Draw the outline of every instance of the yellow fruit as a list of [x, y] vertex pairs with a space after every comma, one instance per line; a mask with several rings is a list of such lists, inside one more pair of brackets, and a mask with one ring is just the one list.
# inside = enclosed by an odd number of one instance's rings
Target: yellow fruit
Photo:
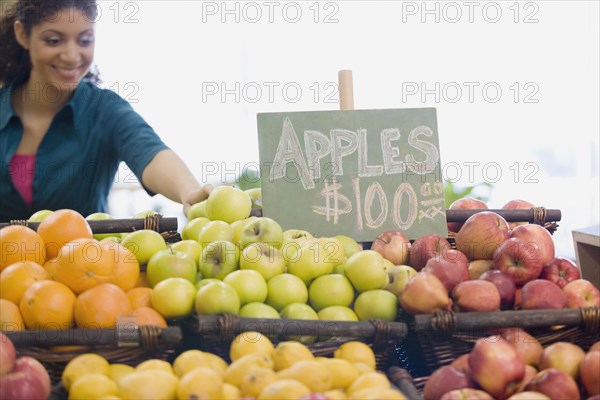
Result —
[[228, 363], [221, 357], [215, 354], [207, 352], [205, 354], [209, 364], [209, 367], [218, 372], [222, 375], [224, 374], [228, 366]]
[[180, 355], [179, 354], [173, 362], [173, 369], [175, 374], [180, 378], [192, 370], [196, 368], [204, 367], [208, 367], [209, 363], [207, 355], [208, 353], [195, 349], [183, 351]]
[[113, 363], [115, 364], [110, 364], [109, 369], [108, 375], [114, 382], [118, 383], [121, 378], [131, 373], [135, 372], [135, 368], [131, 366], [125, 364], [117, 363]]
[[307, 346], [299, 342], [293, 341], [285, 341], [279, 343], [275, 348], [273, 355], [274, 367], [275, 371], [279, 371], [288, 368], [296, 362], [303, 360], [314, 360], [314, 356]]
[[328, 370], [321, 362], [314, 360], [301, 360], [290, 366], [290, 367], [279, 372], [280, 378], [286, 379], [284, 378], [294, 379], [306, 385], [310, 389], [312, 393], [318, 393], [326, 391], [332, 388], [332, 375]]
[[173, 374], [173, 369], [170, 363], [166, 361], [159, 359], [151, 359], [142, 362], [135, 367], [136, 371], [155, 370], [161, 370]]
[[406, 400], [406, 397], [400, 392], [391, 388], [369, 388], [354, 393], [348, 397], [348, 400]]
[[118, 387], [116, 383], [107, 376], [103, 374], [89, 374], [82, 376], [72, 383], [69, 391], [68, 400], [93, 400], [101, 398], [108, 395], [117, 395], [118, 391]]
[[242, 397], [242, 395], [240, 389], [235, 386], [228, 383], [223, 383], [220, 398], [222, 400], [237, 400]]
[[250, 371], [243, 377], [239, 388], [243, 396], [252, 397], [257, 397], [261, 392], [264, 387], [278, 379], [277, 373], [271, 369], [267, 368], [255, 368]]
[[267, 336], [258, 332], [252, 331], [244, 332], [236, 336], [232, 342], [230, 348], [230, 358], [232, 362], [235, 361], [245, 355], [253, 353], [267, 354], [271, 355], [274, 350], [273, 344]]
[[344, 390], [338, 389], [332, 389], [334, 390], [330, 390], [323, 393], [326, 397], [327, 399], [332, 400], [346, 400], [347, 398]]
[[343, 344], [337, 348], [334, 352], [334, 358], [340, 358], [345, 359], [351, 362], [362, 362], [366, 364], [375, 370], [376, 366], [376, 360], [375, 355], [372, 349], [366, 344], [362, 342], [356, 341], [351, 341]]
[[371, 372], [375, 372], [376, 370], [369, 365], [365, 364], [367, 363], [359, 362], [353, 362], [352, 364], [357, 368], [360, 374], [370, 373]]
[[19, 307], [13, 303], [6, 299], [0, 298], [0, 331], [20, 331], [25, 329], [25, 326]]
[[224, 381], [240, 388], [244, 376], [250, 371], [260, 367], [272, 369], [274, 364], [271, 356], [266, 354], [259, 354], [255, 353], [246, 355], [235, 361], [230, 364], [224, 374]]
[[319, 358], [318, 361], [327, 368], [332, 377], [332, 388], [344, 389], [362, 374], [356, 366], [347, 360], [339, 358]]
[[223, 383], [223, 379], [221, 375], [212, 369], [201, 367], [202, 368], [197, 368], [187, 373], [180, 379], [177, 392], [177, 399], [218, 399], [221, 395]]
[[257, 399], [260, 400], [297, 400], [310, 394], [310, 389], [300, 382], [292, 379], [281, 379], [268, 385], [262, 390]]
[[178, 379], [174, 374], [166, 372], [162, 370], [150, 369], [151, 370], [136, 371], [123, 377], [118, 383], [119, 391], [119, 396], [124, 400], [142, 400], [175, 399], [177, 395], [178, 383]]
[[73, 383], [79, 378], [85, 375], [92, 374], [102, 374], [108, 376], [110, 368], [107, 360], [103, 357], [97, 354], [91, 353], [86, 353], [75, 357], [67, 364], [62, 374], [62, 383], [66, 390], [69, 391]]
[[387, 377], [383, 373], [377, 372], [371, 372], [359, 376], [354, 382], [347, 387], [346, 392], [349, 398], [356, 393], [363, 390], [368, 389], [380, 388], [387, 389], [391, 387], [391, 385]]

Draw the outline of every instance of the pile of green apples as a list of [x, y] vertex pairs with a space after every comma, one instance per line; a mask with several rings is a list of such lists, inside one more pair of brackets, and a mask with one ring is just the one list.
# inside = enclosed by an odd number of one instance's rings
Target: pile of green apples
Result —
[[[283, 230], [278, 222], [268, 217], [251, 216], [252, 209], [260, 206], [260, 188], [245, 191], [233, 186], [216, 187], [206, 200], [193, 206], [181, 231], [182, 240], [156, 252], [148, 259], [146, 270], [148, 281], [155, 290], [169, 290], [173, 296], [161, 296], [164, 302], [179, 303], [165, 305], [166, 318], [179, 318], [194, 313], [198, 315], [216, 315], [228, 313], [250, 318], [279, 318], [348, 321], [377, 319], [392, 321], [396, 319], [398, 307], [398, 297], [389, 289], [391, 265], [379, 252], [365, 249], [353, 239], [342, 234], [332, 237], [316, 237], [306, 230], [292, 229]], [[162, 289], [167, 283], [174, 287]]]

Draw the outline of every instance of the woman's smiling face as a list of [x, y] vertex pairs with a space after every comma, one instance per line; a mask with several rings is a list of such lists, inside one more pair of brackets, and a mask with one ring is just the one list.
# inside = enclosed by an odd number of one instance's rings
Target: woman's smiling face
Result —
[[28, 49], [32, 66], [30, 80], [40, 84], [42, 93], [47, 84], [62, 90], [72, 91], [88, 71], [93, 60], [95, 43], [94, 38], [94, 22], [89, 19], [83, 11], [76, 8], [67, 8], [34, 26], [29, 36], [24, 33], [22, 26], [15, 25], [17, 38], [21, 38], [20, 43]]

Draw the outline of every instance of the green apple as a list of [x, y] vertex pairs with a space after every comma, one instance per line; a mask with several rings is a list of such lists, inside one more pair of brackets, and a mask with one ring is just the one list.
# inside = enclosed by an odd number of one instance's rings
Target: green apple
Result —
[[277, 248], [280, 248], [283, 241], [283, 231], [279, 223], [272, 219], [267, 217], [258, 217], [247, 224], [241, 234], [240, 241], [241, 248], [243, 248], [252, 243], [260, 242], [269, 244]]
[[329, 306], [319, 311], [317, 314], [320, 320], [345, 321], [359, 321], [358, 317], [355, 312], [351, 308], [344, 306]]
[[40, 222], [53, 212], [52, 210], [43, 209], [38, 211], [31, 215], [28, 219], [29, 222]]
[[345, 267], [347, 260], [347, 259], [343, 262], [335, 266], [332, 272], [332, 273], [337, 274], [341, 274], [345, 275]]
[[389, 278], [384, 266], [383, 256], [374, 250], [362, 250], [348, 258], [344, 270], [345, 274], [351, 282], [355, 289], [360, 292], [376, 289], [382, 289], [386, 287], [389, 282]]
[[355, 296], [354, 289], [350, 281], [344, 275], [338, 274], [326, 274], [315, 279], [310, 283], [309, 290], [309, 302], [314, 309], [318, 311], [326, 307], [334, 305], [347, 306], [351, 305]]
[[167, 249], [166, 243], [163, 237], [156, 231], [147, 229], [140, 230], [128, 233], [122, 240], [121, 244], [132, 252], [137, 259], [140, 265], [146, 265], [152, 256], [158, 251]]
[[181, 236], [183, 240], [198, 240], [199, 234], [202, 229], [210, 220], [204, 217], [200, 217], [188, 220], [182, 229]]
[[294, 256], [287, 260], [287, 272], [297, 276], [303, 280], [308, 286], [312, 280], [323, 275], [331, 274], [336, 266], [345, 260], [342, 247], [339, 241], [333, 238], [312, 238], [304, 242]]
[[137, 219], [142, 218], [146, 218], [144, 217], [154, 215], [158, 214], [158, 212], [153, 210], [144, 210], [134, 214], [132, 218]]
[[196, 239], [203, 248], [210, 243], [221, 240], [232, 242], [233, 238], [233, 230], [230, 224], [223, 221], [218, 220], [214, 220], [206, 223], [201, 229]]
[[309, 232], [305, 230], [295, 229], [288, 229], [283, 232], [283, 241], [280, 249], [286, 261], [290, 259], [294, 258], [297, 252], [300, 248], [303, 243], [310, 239], [313, 239], [314, 236]]
[[261, 302], [252, 302], [244, 305], [240, 308], [239, 315], [240, 317], [249, 318], [261, 318], [276, 319], [280, 319], [279, 313], [272, 307], [268, 305]]
[[[114, 217], [107, 213], [97, 212], [89, 215], [84, 219], [89, 220], [107, 220], [114, 219]], [[100, 241], [101, 240], [108, 237], [117, 237], [122, 238], [121, 233], [104, 233], [102, 234], [93, 234], [93, 238]]]
[[[310, 306], [304, 303], [293, 303], [287, 305], [281, 310], [280, 315], [284, 318], [288, 319], [309, 320], [317, 320], [319, 319], [316, 311]], [[286, 340], [294, 340], [306, 344], [312, 344], [316, 339], [317, 335], [307, 335], [303, 336], [293, 335], [295, 326], [287, 324], [286, 327]], [[314, 328], [317, 328], [316, 323]]]
[[206, 209], [207, 200], [203, 200], [203, 201], [193, 204], [189, 209], [187, 217], [188, 221], [192, 220], [199, 217], [208, 218], [208, 215]]
[[238, 269], [239, 267], [240, 252], [238, 247], [231, 242], [224, 240], [217, 240], [206, 245], [202, 251], [201, 256], [199, 260], [198, 267], [202, 278], [214, 278], [222, 280], [230, 273]]
[[262, 195], [261, 188], [251, 188], [244, 191], [250, 196], [252, 203], [252, 209], [262, 209]]
[[267, 281], [268, 294], [265, 302], [273, 307], [278, 311], [280, 311], [289, 304], [294, 303], [306, 303], [308, 299], [308, 290], [305, 284], [301, 279], [294, 275], [285, 273], [274, 276], [274, 277]]
[[382, 289], [377, 289], [373, 290], [368, 290], [361, 293], [357, 296], [354, 306], [354, 310], [360, 321], [366, 321], [374, 319], [388, 321], [394, 321], [396, 318], [399, 305], [397, 296], [389, 291]]
[[230, 224], [233, 230], [233, 237], [232, 242], [237, 244], [240, 245], [240, 243], [241, 235], [246, 225], [250, 222], [258, 218], [259, 217], [253, 216], [237, 221], [235, 221]]
[[240, 299], [240, 303], [242, 306], [248, 303], [259, 302], [264, 302], [267, 296], [267, 283], [261, 274], [254, 270], [236, 270], [224, 277], [223, 281], [231, 285], [236, 291]]
[[198, 242], [194, 240], [189, 239], [185, 239], [174, 243], [169, 246], [173, 251], [177, 251], [185, 253], [190, 255], [194, 261], [197, 267], [202, 252], [202, 248]]
[[215, 188], [210, 194], [206, 202], [206, 210], [208, 218], [212, 220], [221, 220], [229, 224], [235, 221], [248, 218], [252, 208], [252, 200], [248, 194], [240, 189], [232, 186], [223, 185]]
[[230, 285], [222, 281], [218, 282], [210, 283], [199, 288], [196, 294], [194, 305], [196, 313], [200, 315], [238, 314], [240, 309], [240, 299], [235, 289]]
[[153, 288], [151, 296], [151, 302], [152, 308], [159, 312], [162, 316], [168, 319], [178, 318], [182, 318], [191, 314], [193, 310], [196, 293], [196, 289], [194, 285], [186, 279], [174, 277], [168, 278], [160, 282]]
[[344, 249], [344, 253], [347, 258], [359, 251], [363, 250], [363, 246], [354, 239], [348, 236], [344, 235], [336, 235], [335, 238], [339, 240], [342, 245]]
[[245, 270], [254, 270], [260, 273], [266, 281], [277, 275], [284, 273], [286, 269], [286, 265], [283, 256], [280, 251], [271, 245], [260, 242], [252, 243], [243, 249], [240, 256], [240, 269]]
[[406, 265], [393, 265], [390, 267], [385, 269], [389, 277], [389, 283], [385, 289], [391, 292], [397, 296], [401, 294], [409, 280], [418, 272], [410, 266]]
[[171, 249], [166, 249], [154, 253], [147, 263], [146, 272], [146, 276], [150, 285], [154, 288], [159, 282], [172, 277], [178, 277], [183, 278], [195, 285], [197, 274], [197, 268], [195, 260], [189, 254]]

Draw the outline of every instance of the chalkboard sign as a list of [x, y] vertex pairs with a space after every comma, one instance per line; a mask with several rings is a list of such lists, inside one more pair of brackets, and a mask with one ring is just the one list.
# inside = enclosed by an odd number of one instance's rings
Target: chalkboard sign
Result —
[[428, 233], [447, 234], [436, 112], [434, 108], [398, 109], [263, 113], [258, 114], [258, 138], [260, 159], [263, 215], [275, 219], [285, 229], [303, 229], [320, 236], [348, 235], [359, 241], [371, 241], [384, 230], [401, 230], [411, 239]]

